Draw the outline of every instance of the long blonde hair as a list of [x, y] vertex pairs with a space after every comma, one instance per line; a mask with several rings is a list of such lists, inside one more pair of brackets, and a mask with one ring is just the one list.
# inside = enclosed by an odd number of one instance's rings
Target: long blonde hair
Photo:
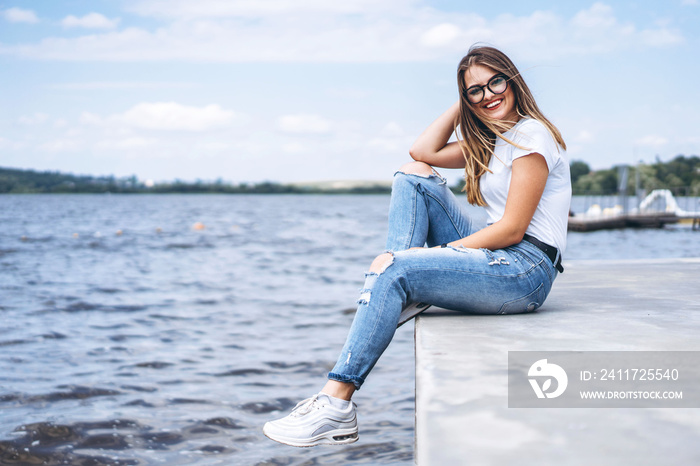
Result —
[[[480, 190], [480, 178], [489, 170], [488, 166], [494, 150], [497, 137], [511, 144], [515, 144], [502, 135], [516, 123], [478, 116], [466, 98], [466, 87], [465, 74], [472, 65], [482, 65], [506, 76], [515, 96], [515, 110], [520, 118], [529, 117], [542, 123], [548, 130], [556, 142], [565, 150], [566, 145], [559, 131], [540, 111], [531, 92], [513, 62], [500, 50], [488, 46], [474, 45], [460, 62], [457, 75], [460, 97], [460, 109], [458, 121], [461, 135], [460, 146], [466, 161], [465, 172], [465, 185], [462, 191], [466, 192], [469, 204], [486, 206]], [[460, 135], [454, 128], [458, 139]]]

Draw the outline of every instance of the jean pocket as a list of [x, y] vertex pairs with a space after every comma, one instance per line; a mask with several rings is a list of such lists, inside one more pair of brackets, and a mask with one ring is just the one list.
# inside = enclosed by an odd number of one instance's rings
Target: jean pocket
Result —
[[509, 252], [515, 257], [516, 261], [520, 261], [525, 271], [533, 270], [532, 269], [537, 266], [537, 262], [531, 257], [522, 251], [515, 248], [508, 248]]
[[500, 309], [498, 314], [516, 314], [534, 311], [542, 305], [546, 297], [544, 284], [539, 284], [541, 285], [528, 295], [518, 299], [504, 303]]

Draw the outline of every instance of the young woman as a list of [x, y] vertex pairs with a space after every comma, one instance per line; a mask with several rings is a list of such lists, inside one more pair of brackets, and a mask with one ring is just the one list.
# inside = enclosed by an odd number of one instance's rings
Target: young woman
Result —
[[[565, 144], [557, 128], [544, 117], [516, 67], [505, 54], [491, 47], [474, 46], [460, 62], [457, 75], [460, 99], [426, 129], [409, 151], [415, 161], [403, 166], [395, 175], [390, 206], [387, 252], [377, 257], [371, 265], [359, 301], [359, 306], [344, 347], [321, 392], [298, 404], [288, 416], [265, 424], [263, 431], [269, 438], [293, 446], [353, 443], [359, 438], [354, 404], [350, 401], [390, 342], [398, 325], [431, 305], [463, 312], [485, 314], [509, 314], [533, 311], [543, 304], [561, 267], [561, 255], [565, 248], [568, 215], [571, 195], [569, 165], [565, 155]], [[468, 203], [485, 207], [489, 224], [477, 230], [468, 214], [433, 167], [464, 168]], [[459, 126], [458, 142], [447, 141]]]

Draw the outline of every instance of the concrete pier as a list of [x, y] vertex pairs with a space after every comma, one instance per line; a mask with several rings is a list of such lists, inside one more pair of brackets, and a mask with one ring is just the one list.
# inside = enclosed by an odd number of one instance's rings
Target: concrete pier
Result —
[[508, 351], [700, 351], [700, 259], [565, 262], [566, 272], [559, 276], [546, 303], [534, 313], [510, 316], [467, 316], [440, 309], [429, 310], [416, 319], [416, 463], [421, 466], [436, 465], [645, 465], [700, 464], [700, 409], [684, 408], [524, 409], [508, 408]]

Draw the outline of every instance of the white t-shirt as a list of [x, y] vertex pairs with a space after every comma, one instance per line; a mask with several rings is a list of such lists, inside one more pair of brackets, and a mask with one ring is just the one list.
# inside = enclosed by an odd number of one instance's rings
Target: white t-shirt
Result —
[[486, 173], [481, 177], [480, 184], [482, 195], [487, 205], [486, 210], [489, 224], [496, 222], [502, 218], [510, 185], [513, 160], [534, 153], [544, 156], [549, 172], [544, 192], [526, 232], [543, 242], [558, 248], [562, 254], [565, 250], [568, 218], [571, 198], [571, 184], [569, 164], [565, 151], [558, 145], [544, 125], [538, 121], [530, 118], [524, 118], [503, 135], [508, 139], [525, 148], [521, 149], [497, 138], [494, 154], [488, 164], [493, 173]]

